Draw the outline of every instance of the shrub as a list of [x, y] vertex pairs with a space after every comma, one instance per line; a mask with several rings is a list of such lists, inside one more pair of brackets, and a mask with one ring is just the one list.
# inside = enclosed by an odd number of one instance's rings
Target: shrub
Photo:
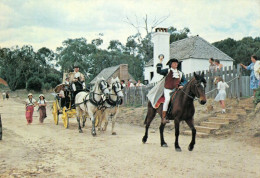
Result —
[[45, 83], [43, 87], [45, 90], [50, 90], [52, 87], [53, 86], [49, 83]]
[[28, 80], [27, 84], [27, 88], [25, 88], [29, 91], [30, 90], [38, 91], [41, 91], [43, 84], [42, 85], [42, 80], [40, 78], [36, 77], [32, 77]]

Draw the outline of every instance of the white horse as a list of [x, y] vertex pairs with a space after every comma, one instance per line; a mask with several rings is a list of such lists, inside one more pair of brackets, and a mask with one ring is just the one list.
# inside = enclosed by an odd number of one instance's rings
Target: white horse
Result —
[[[119, 112], [119, 105], [123, 104], [122, 103], [123, 94], [122, 89], [119, 78], [118, 77], [114, 79], [112, 77], [111, 82], [111, 91], [108, 97], [103, 105], [104, 108], [105, 106], [105, 110], [101, 110], [97, 111], [96, 118], [96, 119], [100, 119], [99, 120], [98, 130], [100, 130], [106, 131], [108, 123], [108, 119], [107, 121], [108, 116], [111, 116], [112, 118], [112, 135], [116, 135], [116, 133], [114, 130], [114, 128], [117, 116]], [[101, 129], [101, 126], [102, 122], [106, 122], [104, 123], [104, 127]]]
[[76, 95], [75, 100], [76, 110], [77, 114], [78, 128], [80, 133], [82, 133], [83, 132], [81, 128], [80, 121], [81, 116], [83, 118], [83, 122], [86, 117], [91, 118], [92, 124], [92, 130], [91, 132], [94, 137], [96, 135], [95, 124], [95, 113], [97, 112], [98, 108], [98, 107], [102, 105], [104, 101], [103, 98], [105, 97], [104, 95], [108, 96], [109, 93], [108, 84], [103, 78], [98, 78], [94, 86], [92, 91], [88, 93], [89, 92], [80, 92]]

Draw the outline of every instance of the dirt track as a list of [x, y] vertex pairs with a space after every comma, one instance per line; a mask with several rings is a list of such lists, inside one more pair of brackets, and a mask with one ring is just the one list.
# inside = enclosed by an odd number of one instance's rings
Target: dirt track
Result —
[[159, 142], [159, 132], [149, 133], [148, 144], [142, 144], [141, 139], [144, 133], [144, 128], [124, 124], [116, 125], [117, 136], [110, 135], [111, 123], [109, 123], [107, 132], [98, 132], [98, 136], [94, 137], [90, 134], [90, 122], [87, 120], [87, 126], [82, 134], [78, 133], [75, 119], [70, 119], [70, 129], [64, 129], [60, 120], [60, 125], [54, 125], [52, 118], [51, 111], [48, 111], [48, 117], [43, 125], [39, 124], [37, 111], [35, 111], [33, 124], [27, 127], [24, 112], [24, 105], [17, 103], [12, 99], [1, 104], [0, 111], [2, 116], [3, 130], [3, 139], [0, 143], [0, 177], [12, 177], [35, 176], [44, 177], [48, 176], [55, 177], [155, 177], [260, 177], [260, 148], [250, 146], [243, 142], [238, 142], [231, 138], [212, 138], [204, 139], [198, 138], [193, 152], [189, 152], [187, 147], [191, 139], [191, 136], [180, 136], [180, 145], [183, 151], [179, 153], [174, 151], [174, 131], [166, 131], [165, 138], [169, 146], [168, 148], [161, 148]]

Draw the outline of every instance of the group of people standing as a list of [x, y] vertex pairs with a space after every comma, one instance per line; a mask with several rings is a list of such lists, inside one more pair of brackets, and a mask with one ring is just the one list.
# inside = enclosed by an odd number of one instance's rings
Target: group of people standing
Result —
[[8, 101], [9, 97], [9, 92], [3, 92], [2, 95], [3, 100], [7, 99]]
[[[250, 89], [254, 90], [253, 91], [253, 96], [251, 97], [255, 97], [256, 90], [258, 89], [260, 85], [260, 81], [256, 76], [254, 67], [257, 61], [257, 59], [256, 55], [252, 55], [251, 58], [251, 64], [247, 66], [241, 63], [240, 65], [245, 69], [251, 71], [250, 76]], [[222, 77], [218, 77], [216, 78], [218, 93], [216, 97], [215, 96], [215, 101], [218, 101], [220, 104], [222, 109], [222, 113], [225, 113], [225, 103], [224, 101], [226, 97], [226, 89], [229, 88], [228, 84], [225, 82], [224, 82]], [[209, 61], [210, 65], [209, 67], [209, 71], [213, 73], [222, 68], [223, 66], [224, 65], [220, 64], [219, 60], [215, 60], [212, 58], [210, 58]]]
[[28, 95], [28, 99], [27, 97], [25, 105], [26, 111], [26, 115], [27, 125], [30, 125], [33, 121], [33, 117], [34, 107], [38, 106], [39, 116], [39, 122], [42, 123], [43, 123], [44, 119], [47, 117], [46, 112], [46, 108], [47, 104], [44, 95], [42, 94], [39, 95], [39, 99], [38, 102], [34, 99], [32, 93], [29, 93]]

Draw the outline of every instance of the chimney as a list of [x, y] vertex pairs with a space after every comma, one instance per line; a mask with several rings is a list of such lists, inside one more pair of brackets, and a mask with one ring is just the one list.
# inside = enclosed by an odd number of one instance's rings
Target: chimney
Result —
[[154, 69], [154, 76], [151, 82], [151, 83], [158, 82], [163, 76], [159, 74], [157, 74], [156, 69], [157, 69], [156, 66], [158, 62], [159, 64], [159, 58], [157, 57], [161, 54], [165, 55], [164, 56], [164, 59], [162, 63], [164, 68], [168, 67], [166, 64], [170, 58], [170, 43], [169, 45], [170, 39], [170, 35], [168, 32], [167, 28], [157, 28], [156, 27], [155, 32], [152, 37], [152, 41], [154, 45], [153, 47], [153, 51]]
[[125, 80], [126, 83], [129, 78], [130, 80], [130, 77], [128, 73], [128, 64], [120, 64], [119, 72], [119, 76], [120, 80]]

